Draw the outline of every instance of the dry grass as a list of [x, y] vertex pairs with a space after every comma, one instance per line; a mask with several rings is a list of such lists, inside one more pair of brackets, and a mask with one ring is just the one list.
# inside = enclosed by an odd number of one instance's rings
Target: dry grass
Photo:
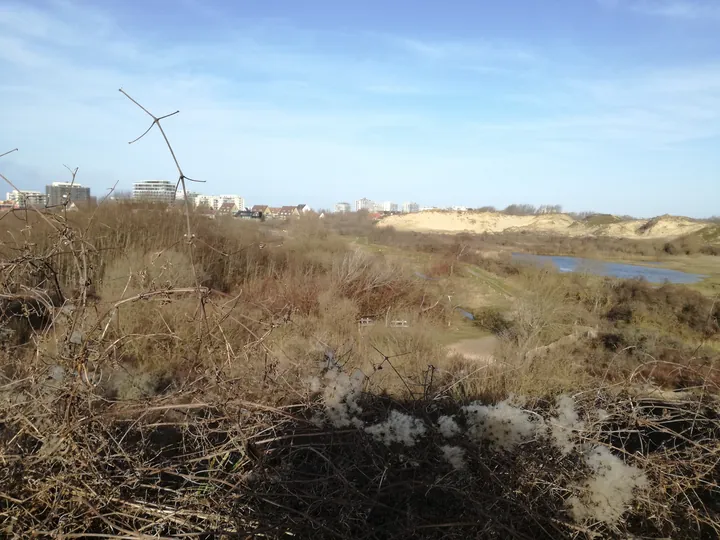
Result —
[[[578, 449], [563, 454], [549, 439], [535, 438], [508, 451], [446, 438], [432, 430], [414, 447], [381, 444], [357, 428], [334, 429], [313, 423], [321, 405], [305, 396], [293, 406], [272, 407], [239, 398], [233, 381], [205, 377], [193, 388], [149, 401], [110, 401], [100, 397], [80, 379], [55, 377], [46, 382], [18, 381], [3, 386], [3, 396], [25, 396], [3, 406], [6, 412], [0, 433], [3, 459], [0, 516], [4, 534], [9, 537], [193, 538], [231, 538], [249, 536], [319, 538], [512, 538], [643, 537], [710, 538], [718, 535], [718, 460], [720, 428], [716, 412], [699, 401], [672, 402], [642, 399], [599, 391], [578, 398], [584, 429], [573, 434]], [[584, 461], [585, 448], [599, 445], [642, 472], [653, 488], [640, 491], [631, 506], [616, 506], [610, 499], [609, 515], [587, 521], [573, 521], [572, 501], [591, 493], [601, 502], [614, 495], [615, 486], [599, 484]], [[440, 386], [429, 386], [426, 399], [401, 401], [367, 395], [360, 400], [362, 422], [371, 423], [385, 419], [388, 410], [401, 410], [434, 425], [441, 415], [461, 415], [457, 403], [447, 398]], [[463, 449], [463, 471], [458, 471], [444, 460], [442, 449], [449, 443]], [[552, 423], [549, 404], [539, 401], [525, 406]]]
[[[615, 357], [600, 369], [588, 369], [587, 343], [601, 344], [604, 335], [562, 342], [574, 329], [618, 323], [608, 316], [614, 306], [630, 304], [632, 325], [651, 324], [684, 340], [707, 339], [713, 328], [701, 320], [706, 304], [680, 290], [632, 288], [540, 271], [522, 270], [505, 261], [483, 257], [469, 259], [463, 243], [453, 244], [449, 261], [439, 251], [431, 269], [436, 276], [454, 275], [473, 260], [507, 276], [528, 293], [515, 303], [503, 328], [504, 344], [495, 365], [475, 365], [446, 358], [437, 338], [454, 316], [443, 299], [442, 281], [422, 280], [400, 258], [366, 252], [318, 220], [300, 220], [281, 229], [269, 225], [189, 216], [192, 235], [188, 239], [186, 215], [163, 209], [116, 205], [95, 213], [6, 215], [0, 246], [4, 328], [12, 330], [3, 342], [0, 382], [0, 485], [0, 527], [6, 537], [197, 538], [285, 537], [316, 538], [557, 538], [645, 536], [683, 538], [714, 537], [718, 531], [718, 421], [712, 365], [691, 398], [681, 402], [650, 402], [632, 397], [636, 383], [649, 380], [650, 358], [639, 365]], [[513, 392], [531, 397], [525, 409], [551, 423], [551, 397], [571, 389], [576, 394], [585, 428], [574, 432], [578, 448], [566, 455], [541, 436], [505, 452], [484, 443], [446, 439], [433, 428], [412, 448], [382, 445], [363, 429], [316, 425], [324, 406], [307, 379], [321, 379], [328, 369], [364, 373], [358, 420], [366, 426], [384, 421], [390, 410], [402, 411], [431, 426], [443, 415], [462, 415], [461, 407], [473, 400], [500, 401]], [[652, 486], [611, 521], [575, 521], [568, 501], [585, 495], [593, 472], [584, 461], [585, 445], [602, 445], [647, 475]], [[458, 472], [444, 457], [448, 443], [463, 448], [467, 469]], [[376, 324], [360, 328], [360, 317], [372, 317]], [[407, 320], [409, 328], [392, 328], [393, 320]], [[656, 362], [652, 377], [668, 363]]]

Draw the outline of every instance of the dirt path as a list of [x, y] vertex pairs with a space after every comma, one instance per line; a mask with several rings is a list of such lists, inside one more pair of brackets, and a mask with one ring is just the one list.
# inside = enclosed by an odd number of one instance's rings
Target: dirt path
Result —
[[498, 344], [497, 336], [491, 335], [478, 338], [460, 340], [452, 344], [448, 345], [448, 355], [457, 354], [463, 356], [465, 359], [490, 363], [494, 361], [494, 353]]

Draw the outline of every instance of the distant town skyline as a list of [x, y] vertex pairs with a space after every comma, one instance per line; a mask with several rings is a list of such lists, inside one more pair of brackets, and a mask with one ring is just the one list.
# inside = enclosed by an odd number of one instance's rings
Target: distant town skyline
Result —
[[[326, 206], [316, 206], [306, 203], [300, 204], [304, 211], [340, 213], [357, 211], [411, 213], [430, 210], [455, 211], [461, 212], [481, 209], [502, 211], [509, 207], [519, 206], [534, 208], [533, 213], [553, 213], [590, 214], [607, 212], [569, 209], [559, 205], [536, 205], [524, 203], [514, 203], [504, 206], [497, 206], [490, 204], [462, 205], [452, 204], [446, 205], [434, 204], [426, 205], [406, 200], [402, 202], [388, 201], [378, 201], [364, 197], [350, 202], [342, 201]], [[23, 189], [6, 192], [5, 204], [9, 203], [19, 207], [26, 201], [32, 206], [55, 206], [62, 203], [64, 194], [72, 192], [72, 201], [79, 202], [98, 199], [90, 196], [90, 189], [78, 183], [64, 182], [54, 182], [45, 186], [45, 191]], [[210, 195], [199, 191], [187, 190], [187, 195], [193, 207], [207, 207], [215, 211], [223, 207], [231, 206], [234, 212], [259, 206], [275, 208], [291, 208], [297, 205], [286, 206], [287, 200], [283, 198], [277, 201], [278, 197], [260, 197], [261, 203], [249, 201], [237, 194]], [[173, 203], [184, 200], [183, 189], [176, 189], [177, 182], [169, 180], [142, 180], [133, 183], [133, 190], [124, 190], [117, 186], [114, 193], [121, 194], [121, 198], [129, 198], [154, 202]], [[653, 216], [622, 214], [626, 217], [648, 218]], [[716, 217], [717, 213], [713, 215], [703, 217]]]
[[80, 167], [78, 180], [100, 198], [116, 183], [124, 191], [143, 178], [177, 179], [175, 166], [157, 129], [130, 145], [147, 127], [147, 115], [116, 90], [121, 87], [156, 115], [181, 111], [163, 122], [185, 174], [203, 181], [207, 193], [240, 193], [248, 200], [281, 205], [289, 201], [304, 201], [316, 208], [329, 208], [350, 196], [401, 202], [407, 196], [423, 205], [507, 206], [514, 203], [559, 204], [569, 210], [653, 216], [667, 213], [701, 217], [717, 214], [720, 197], [720, 11], [717, 0], [606, 0], [473, 2], [469, 0], [337, 3], [325, 0], [257, 2], [187, 1], [174, 3], [160, 2], [5, 0], [0, 11], [3, 123], [0, 153], [19, 146], [20, 151], [0, 158], [0, 170], [21, 188], [42, 191], [44, 185], [69, 178], [63, 164]]

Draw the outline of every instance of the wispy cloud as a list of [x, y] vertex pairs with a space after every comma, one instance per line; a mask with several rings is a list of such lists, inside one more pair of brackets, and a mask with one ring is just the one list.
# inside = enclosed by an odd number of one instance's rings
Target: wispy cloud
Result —
[[529, 49], [516, 44], [493, 43], [465, 41], [461, 42], [455, 41], [433, 41], [410, 38], [395, 38], [394, 41], [400, 48], [421, 58], [427, 60], [447, 63], [452, 65], [486, 67], [495, 66], [509, 62], [522, 64], [537, 61], [538, 57], [537, 53]]
[[[720, 64], [701, 64], [682, 68], [667, 68], [638, 71], [633, 74], [614, 78], [575, 78], [570, 75], [556, 81], [555, 89], [544, 94], [545, 105], [555, 112], [551, 116], [527, 120], [506, 122], [502, 125], [486, 125], [482, 129], [521, 133], [537, 138], [574, 141], [591, 141], [604, 144], [630, 144], [638, 148], [668, 149], [675, 145], [703, 139], [720, 138]], [[536, 99], [536, 94], [529, 93], [527, 99]]]
[[720, 20], [720, 3], [716, 0], [699, 0], [695, 1], [685, 0], [663, 0], [653, 2], [645, 1], [637, 3], [633, 8], [640, 12], [665, 17], [692, 20], [708, 20], [706, 19]]
[[720, 1], [716, 0], [597, 0], [602, 6], [613, 8], [625, 8], [635, 12], [653, 16], [663, 17], [672, 19], [702, 21], [707, 20], [720, 21]]
[[383, 95], [396, 96], [428, 95], [434, 93], [430, 88], [399, 84], [385, 83], [387, 84], [374, 84], [370, 85], [365, 88], [370, 93]]

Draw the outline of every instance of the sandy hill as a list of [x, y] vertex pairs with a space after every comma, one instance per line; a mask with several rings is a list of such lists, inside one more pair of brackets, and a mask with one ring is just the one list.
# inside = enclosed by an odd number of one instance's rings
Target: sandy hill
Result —
[[390, 216], [381, 220], [377, 226], [393, 227], [399, 230], [445, 233], [496, 233], [508, 231], [531, 231], [572, 236], [602, 236], [655, 239], [660, 238], [674, 238], [695, 232], [707, 227], [706, 223], [694, 221], [684, 217], [662, 216], [648, 220], [605, 220], [611, 223], [596, 224], [592, 221], [579, 221], [566, 214], [553, 214], [522, 216], [516, 216], [493, 212], [460, 212], [430, 211], [417, 213]]

